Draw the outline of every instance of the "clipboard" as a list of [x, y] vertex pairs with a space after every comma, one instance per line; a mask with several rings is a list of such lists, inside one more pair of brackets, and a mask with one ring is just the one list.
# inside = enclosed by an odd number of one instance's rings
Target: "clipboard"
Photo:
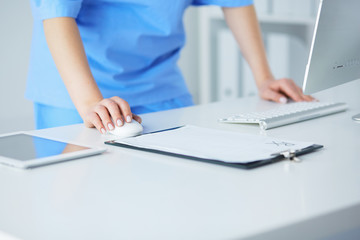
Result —
[[[135, 137], [109, 141], [105, 142], [105, 144], [136, 150], [159, 154], [191, 160], [231, 167], [234, 167], [244, 169], [251, 169], [285, 160], [299, 162], [298, 156], [306, 154], [322, 148], [322, 145], [287, 140], [277, 139], [261, 136], [237, 133], [221, 130], [209, 129], [188, 125], [184, 126], [168, 129], [142, 135]], [[172, 139], [180, 146], [175, 148], [170, 148], [167, 146], [171, 146], [171, 139], [169, 136], [175, 137], [179, 134], [180, 138], [187, 135], [194, 136], [204, 132], [204, 138], [209, 138], [209, 136], [221, 136], [218, 141], [224, 141], [224, 137], [229, 138], [229, 136], [244, 142], [249, 141], [249, 144], [259, 142], [259, 145], [273, 142], [278, 143], [298, 143], [292, 146], [304, 146], [301, 148], [297, 148], [297, 149], [286, 146], [280, 146], [281, 150], [272, 152], [264, 157], [257, 159], [253, 159], [250, 161], [236, 161], [236, 153], [231, 160], [211, 155], [201, 155], [201, 153], [189, 153], [186, 148], [186, 144], [180, 144], [182, 139]], [[280, 147], [275, 144], [265, 151], [265, 154], [278, 147]], [[209, 148], [217, 144], [213, 139], [209, 139], [213, 144]], [[194, 141], [202, 138], [199, 135]], [[217, 151], [223, 151], [224, 147]], [[206, 151], [206, 144], [205, 142], [204, 148]], [[153, 144], [149, 144], [150, 140]], [[249, 156], [252, 154], [250, 150]], [[190, 143], [189, 146], [194, 144]], [[266, 145], [265, 147], [270, 147]]]

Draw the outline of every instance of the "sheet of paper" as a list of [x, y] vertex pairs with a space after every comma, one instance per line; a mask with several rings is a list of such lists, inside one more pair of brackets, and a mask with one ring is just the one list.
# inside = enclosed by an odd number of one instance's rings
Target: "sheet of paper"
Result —
[[205, 128], [188, 125], [172, 130], [160, 132], [151, 134], [147, 134], [132, 138], [128, 138], [116, 140], [116, 142], [138, 147], [163, 151], [197, 157], [216, 160], [231, 163], [247, 163], [270, 158], [272, 154], [287, 150], [295, 150], [304, 148], [313, 145], [313, 143], [279, 139], [256, 135], [245, 134], [234, 132]]

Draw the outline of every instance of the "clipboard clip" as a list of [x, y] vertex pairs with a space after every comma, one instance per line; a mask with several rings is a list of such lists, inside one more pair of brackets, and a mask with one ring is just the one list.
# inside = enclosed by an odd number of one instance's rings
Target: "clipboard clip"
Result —
[[282, 151], [271, 155], [278, 155], [276, 156], [282, 155], [284, 158], [297, 163], [301, 162], [302, 160], [297, 157], [297, 153], [300, 151], [297, 150], [290, 149], [288, 150]]

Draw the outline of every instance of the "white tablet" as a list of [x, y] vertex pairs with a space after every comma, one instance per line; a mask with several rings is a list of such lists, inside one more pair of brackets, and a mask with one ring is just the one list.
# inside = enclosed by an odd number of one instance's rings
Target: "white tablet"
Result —
[[97, 148], [73, 144], [49, 139], [32, 135], [33, 134], [22, 132], [0, 135], [0, 163], [21, 168], [31, 168], [73, 159], [99, 154], [105, 151], [105, 148]]

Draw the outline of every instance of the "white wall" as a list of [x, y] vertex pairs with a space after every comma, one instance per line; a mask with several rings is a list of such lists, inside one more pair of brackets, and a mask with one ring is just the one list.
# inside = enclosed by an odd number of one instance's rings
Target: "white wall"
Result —
[[24, 99], [25, 84], [26, 80], [29, 55], [30, 43], [32, 28], [32, 20], [29, 1], [25, 0], [1, 0], [0, 3], [0, 108], [1, 112], [0, 117], [0, 133], [4, 133], [13, 131], [34, 129], [32, 110], [32, 103]]

